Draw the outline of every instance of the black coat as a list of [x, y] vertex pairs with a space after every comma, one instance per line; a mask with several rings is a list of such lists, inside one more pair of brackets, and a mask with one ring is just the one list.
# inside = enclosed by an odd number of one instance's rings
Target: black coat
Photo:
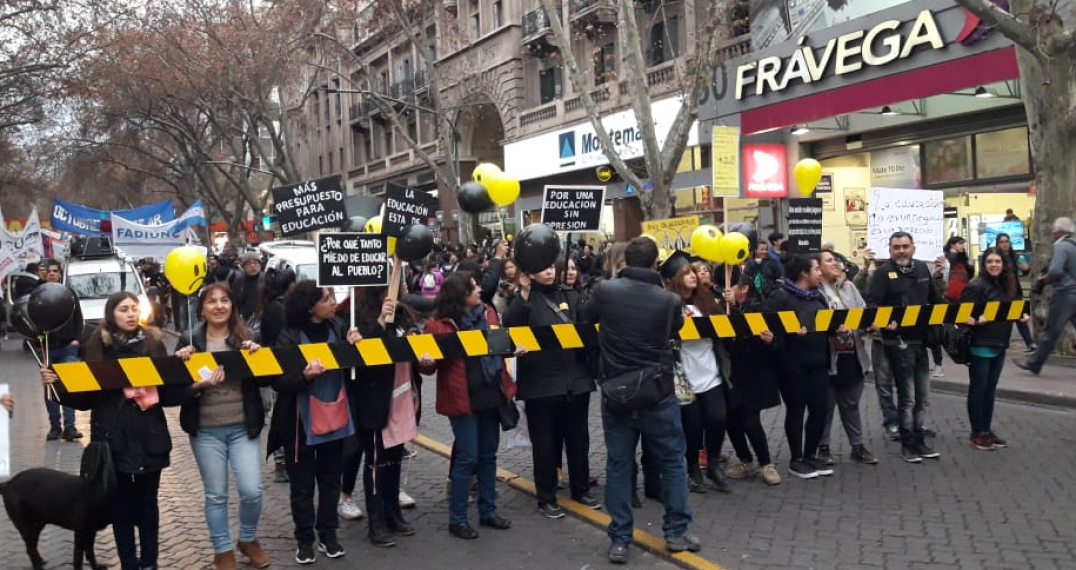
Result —
[[[274, 404], [267, 444], [267, 455], [284, 446], [284, 441], [295, 441], [298, 427], [297, 394], [304, 382], [301, 367], [285, 368], [283, 374], [273, 377], [270, 384], [278, 394]], [[301, 343], [300, 328], [288, 327], [281, 332], [276, 344], [276, 348], [285, 349], [297, 348]], [[324, 323], [335, 332], [338, 342], [346, 342], [347, 326], [342, 320], [335, 318]], [[311, 343], [327, 342], [327, 339], [319, 339], [316, 335], [310, 338]], [[340, 369], [346, 378], [350, 378], [350, 369]], [[343, 384], [348, 388], [348, 381]]]
[[[516, 398], [523, 401], [544, 398], [579, 394], [594, 391], [595, 386], [592, 374], [586, 367], [584, 349], [571, 350], [545, 350], [526, 354], [517, 358], [517, 372], [516, 377], [517, 391]], [[534, 283], [527, 301], [517, 295], [501, 319], [504, 326], [546, 326], [564, 323], [544, 299], [548, 299], [559, 310], [562, 303], [567, 303], [567, 310], [563, 312], [570, 322], [577, 322], [580, 308], [580, 301], [578, 292], [554, 286], [547, 287]]]
[[[778, 380], [778, 363], [784, 353], [785, 335], [779, 331], [774, 331], [774, 340], [768, 345], [757, 336], [739, 337], [727, 340], [725, 345], [728, 351], [731, 363], [730, 383], [731, 387], [728, 403], [729, 408], [742, 408], [749, 411], [758, 411], [775, 407], [781, 404]], [[769, 310], [764, 304], [756, 304], [745, 308], [737, 307], [733, 309], [733, 313], [754, 312]]]
[[[385, 427], [388, 423], [392, 403], [395, 380], [396, 364], [364, 367], [356, 370], [356, 380], [348, 385], [349, 401], [352, 407], [356, 428], [362, 430], [379, 430]], [[398, 335], [396, 326], [387, 330], [375, 321], [371, 323], [359, 322], [359, 331], [363, 338], [392, 338]], [[412, 376], [417, 373], [417, 369], [412, 367]]]
[[[143, 412], [133, 401], [126, 398], [122, 390], [108, 390], [72, 393], [60, 391], [60, 403], [81, 410], [91, 410], [91, 441], [108, 440], [115, 467], [118, 473], [138, 474], [162, 470], [170, 465], [170, 454], [172, 443], [163, 407], [181, 405], [192, 397], [190, 386], [170, 385], [157, 386], [160, 404]], [[104, 358], [108, 360], [145, 356], [168, 356], [163, 353], [157, 354], [145, 354], [143, 341], [123, 346], [103, 346]]]
[[[265, 409], [259, 388], [271, 385], [272, 377], [249, 377], [241, 380], [241, 391], [243, 403], [243, 424], [249, 438], [253, 439], [259, 436], [264, 426]], [[183, 404], [180, 414], [180, 424], [184, 432], [193, 435], [197, 433], [200, 427], [201, 400], [197, 397], [201, 393], [196, 391], [195, 398]], [[193, 345], [196, 351], [204, 353], [207, 349], [207, 326], [205, 322], [201, 322], [190, 332], [184, 334], [177, 343], [176, 350]], [[226, 341], [231, 350], [240, 350], [240, 341], [230, 334]]]
[[660, 275], [654, 270], [635, 267], [624, 267], [617, 278], [604, 282], [592, 292], [591, 298], [583, 307], [581, 322], [600, 324], [599, 338], [601, 369], [603, 376], [608, 377], [665, 362], [672, 362], [668, 340], [677, 336], [683, 325], [682, 303], [679, 296], [667, 291], [662, 287]]
[[[809, 331], [806, 335], [790, 334], [785, 337], [786, 357], [779, 360], [783, 370], [782, 374], [794, 376], [802, 366], [829, 366], [829, 333]], [[769, 303], [775, 311], [791, 311], [796, 313], [801, 323], [810, 330], [817, 311], [830, 308], [822, 297], [808, 299], [800, 297], [793, 293], [781, 289]]]
[[[978, 346], [1003, 349], [1008, 349], [1012, 332], [1012, 321], [996, 320], [987, 323], [971, 327], [971, 346]], [[970, 281], [965, 287], [961, 296], [961, 302], [983, 303], [993, 301], [1008, 301], [1012, 300], [1004, 291], [998, 280], [984, 273]], [[972, 317], [977, 319], [983, 313], [977, 310], [972, 312]]]
[[[891, 306], [896, 307], [930, 304], [942, 304], [946, 302], [935, 284], [931, 269], [923, 262], [913, 261], [914, 267], [907, 273], [900, 271], [895, 264], [889, 261], [871, 275], [866, 298], [867, 307]], [[884, 345], [896, 344], [898, 336], [905, 341], [911, 343], [921, 343], [927, 339], [929, 324], [915, 327], [903, 327], [896, 331], [881, 330]]]

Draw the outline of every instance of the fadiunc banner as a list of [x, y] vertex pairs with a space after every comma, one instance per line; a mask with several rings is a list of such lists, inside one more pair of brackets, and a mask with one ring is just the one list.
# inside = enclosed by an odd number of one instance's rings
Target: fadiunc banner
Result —
[[103, 220], [108, 220], [112, 214], [116, 214], [125, 220], [146, 225], [157, 225], [175, 220], [175, 214], [171, 199], [133, 209], [110, 211], [99, 210], [68, 202], [55, 198], [51, 219], [51, 225], [54, 230], [81, 235], [95, 236], [100, 235], [100, 225]]
[[205, 226], [206, 222], [203, 205], [200, 199], [175, 220], [162, 224], [151, 225], [141, 224], [123, 218], [116, 214], [112, 214], [113, 241], [116, 248], [132, 258], [150, 257], [161, 261], [174, 249], [190, 242], [196, 235], [191, 228], [195, 226]]

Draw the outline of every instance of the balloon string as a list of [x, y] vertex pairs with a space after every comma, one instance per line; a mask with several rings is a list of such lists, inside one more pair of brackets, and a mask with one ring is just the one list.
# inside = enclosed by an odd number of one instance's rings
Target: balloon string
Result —
[[[49, 365], [50, 361], [50, 357], [48, 347], [48, 334], [47, 332], [38, 337], [44, 360], [38, 359], [39, 365], [43, 367]], [[55, 387], [51, 384], [46, 384], [46, 390], [47, 396], [50, 401], [59, 401], [59, 396]], [[31, 344], [31, 351], [37, 360], [37, 356]]]
[[[726, 278], [725, 280], [726, 288], [731, 291], [733, 286], [731, 282], [732, 268], [727, 264], [725, 264], [725, 268]], [[726, 309], [726, 315], [730, 314], [731, 311], [729, 299], [726, 299], [725, 307]]]

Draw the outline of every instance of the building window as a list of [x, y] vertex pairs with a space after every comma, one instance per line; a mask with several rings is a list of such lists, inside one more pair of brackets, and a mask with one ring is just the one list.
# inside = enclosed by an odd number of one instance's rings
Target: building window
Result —
[[324, 168], [324, 156], [319, 154], [318, 159], [318, 166], [319, 176], [324, 176], [325, 173]]
[[539, 104], [545, 104], [562, 97], [562, 77], [561, 68], [558, 66], [539, 71]]
[[352, 163], [356, 166], [363, 164], [365, 159], [362, 153], [364, 146], [364, 139], [366, 138], [363, 133], [355, 129], [352, 133]]
[[595, 85], [602, 85], [615, 75], [615, 54], [614, 43], [611, 42], [596, 50], [594, 58], [594, 75]]
[[408, 136], [411, 141], [418, 143], [419, 141], [418, 136], [417, 125], [417, 121], [413, 117], [409, 119], [407, 125], [407, 130]]
[[494, 29], [500, 28], [503, 24], [503, 2], [500, 0], [493, 2], [492, 8], [493, 10], [493, 25]]
[[343, 147], [338, 148], [338, 155], [340, 163], [340, 168], [343, 172], [347, 169], [346, 165], [345, 156], [345, 152]]
[[650, 28], [649, 43], [647, 50], [647, 66], [654, 66], [673, 59], [679, 54], [679, 38], [678, 19], [675, 15], [657, 22]]
[[335, 171], [334, 159], [335, 151], [330, 151], [328, 155], [328, 162], [329, 174]]
[[364, 152], [367, 163], [372, 159], [378, 158], [377, 149], [373, 138], [374, 134], [372, 131], [364, 134], [363, 138]]
[[393, 128], [390, 126], [386, 126], [384, 130], [384, 143], [385, 155], [388, 156], [392, 155], [394, 153], [393, 146]]
[[477, 39], [481, 36], [480, 17], [479, 13], [475, 12], [471, 17], [470, 22], [470, 34], [473, 39]]

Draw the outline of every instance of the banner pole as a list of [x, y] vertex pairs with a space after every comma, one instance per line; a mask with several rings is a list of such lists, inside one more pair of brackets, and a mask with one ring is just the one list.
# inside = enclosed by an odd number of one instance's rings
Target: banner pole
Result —
[[[349, 330], [356, 328], [356, 297], [357, 287], [350, 287], [349, 291], [350, 311]], [[352, 381], [356, 380], [356, 368], [352, 367], [351, 370], [351, 379]]]

